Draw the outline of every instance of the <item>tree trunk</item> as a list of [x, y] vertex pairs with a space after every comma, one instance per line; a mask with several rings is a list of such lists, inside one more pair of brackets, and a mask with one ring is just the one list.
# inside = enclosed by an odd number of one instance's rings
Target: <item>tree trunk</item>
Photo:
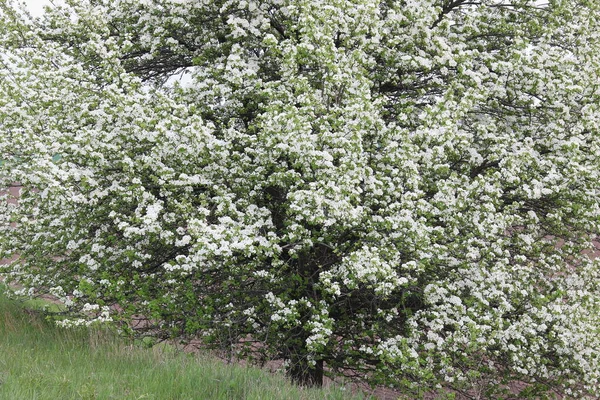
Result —
[[[319, 245], [299, 252], [297, 259], [289, 257], [288, 261], [294, 274], [299, 278], [296, 282], [293, 294], [295, 299], [309, 298], [317, 305], [321, 299], [319, 293], [315, 288], [315, 280], [322, 265], [332, 264], [333, 260], [337, 260], [337, 256], [330, 247]], [[305, 327], [300, 325], [292, 329], [288, 334], [286, 353], [290, 362], [287, 372], [288, 377], [295, 383], [301, 386], [312, 387], [319, 387], [323, 385], [324, 369], [324, 359], [316, 360], [314, 365], [309, 364], [306, 346], [309, 335]], [[313, 310], [301, 310], [299, 320], [304, 323], [311, 320]]]
[[297, 385], [308, 387], [320, 387], [323, 385], [324, 371], [324, 365], [323, 360], [317, 360], [314, 366], [309, 365], [306, 359], [296, 359], [291, 361], [291, 363], [287, 370], [288, 377]]

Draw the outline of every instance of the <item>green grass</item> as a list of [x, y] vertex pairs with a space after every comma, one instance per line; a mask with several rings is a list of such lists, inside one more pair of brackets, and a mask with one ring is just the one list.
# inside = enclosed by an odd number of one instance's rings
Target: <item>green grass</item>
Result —
[[62, 329], [47, 321], [42, 314], [6, 298], [0, 294], [0, 400], [137, 399], [158, 399], [163, 400], [204, 399], [307, 399], [351, 399], [351, 394], [339, 388], [303, 389], [293, 386], [281, 376], [269, 374], [265, 371], [248, 367], [227, 365], [209, 356], [183, 354], [165, 346], [157, 346], [151, 349], [128, 345], [126, 341], [104, 329]]

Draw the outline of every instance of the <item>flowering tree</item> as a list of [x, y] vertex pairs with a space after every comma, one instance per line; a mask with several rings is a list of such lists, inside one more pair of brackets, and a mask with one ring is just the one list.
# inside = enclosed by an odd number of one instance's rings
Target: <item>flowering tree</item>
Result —
[[156, 336], [186, 339], [201, 337], [209, 344], [258, 361], [285, 359], [289, 375], [300, 384], [321, 384], [324, 374], [340, 374], [409, 390], [446, 387], [477, 399], [504, 395], [512, 381], [524, 383], [520, 398], [558, 391], [578, 397], [597, 394], [600, 388], [600, 266], [589, 256], [599, 229], [600, 7], [592, 0], [552, 0], [546, 5], [534, 0], [214, 0], [71, 0], [34, 20], [8, 0], [0, 0], [0, 188], [19, 181], [23, 186], [18, 205], [1, 202], [0, 258], [19, 257], [2, 271], [32, 293], [51, 293], [62, 298], [73, 311], [65, 325], [111, 320], [126, 326], [136, 314], [149, 318], [145, 328]]

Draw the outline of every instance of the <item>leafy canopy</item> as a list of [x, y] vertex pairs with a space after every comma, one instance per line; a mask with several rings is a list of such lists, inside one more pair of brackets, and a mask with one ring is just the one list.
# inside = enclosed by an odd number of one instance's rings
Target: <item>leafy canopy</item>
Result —
[[213, 346], [258, 362], [285, 358], [289, 375], [300, 384], [320, 384], [324, 371], [411, 390], [445, 387], [473, 396], [502, 396], [511, 382], [525, 383], [522, 398], [555, 390], [578, 397], [598, 394], [600, 373], [600, 280], [598, 263], [589, 257], [599, 228], [600, 12], [597, 1], [465, 0], [212, 0], [75, 0], [50, 8], [39, 20], [27, 16], [12, 0], [0, 0], [0, 188], [19, 181], [23, 186], [18, 204], [1, 201], [0, 258], [16, 257], [2, 272], [32, 293], [53, 293], [70, 305], [73, 316], [64, 325], [114, 320], [128, 330], [136, 316], [147, 318], [141, 329], [163, 338], [202, 339]]

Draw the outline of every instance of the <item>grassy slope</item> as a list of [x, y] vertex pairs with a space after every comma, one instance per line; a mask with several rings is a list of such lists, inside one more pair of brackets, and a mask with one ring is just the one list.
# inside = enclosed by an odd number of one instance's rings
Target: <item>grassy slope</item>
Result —
[[0, 400], [65, 399], [178, 399], [255, 399], [259, 400], [274, 399], [349, 399], [351, 394], [340, 389], [306, 390], [291, 386], [283, 377], [271, 375], [262, 370], [238, 366], [227, 366], [215, 359], [175, 353], [167, 347], [146, 349], [128, 345], [121, 339], [107, 332], [96, 329], [67, 330], [58, 328], [44, 319], [39, 313], [33, 312], [5, 298], [0, 293]]

